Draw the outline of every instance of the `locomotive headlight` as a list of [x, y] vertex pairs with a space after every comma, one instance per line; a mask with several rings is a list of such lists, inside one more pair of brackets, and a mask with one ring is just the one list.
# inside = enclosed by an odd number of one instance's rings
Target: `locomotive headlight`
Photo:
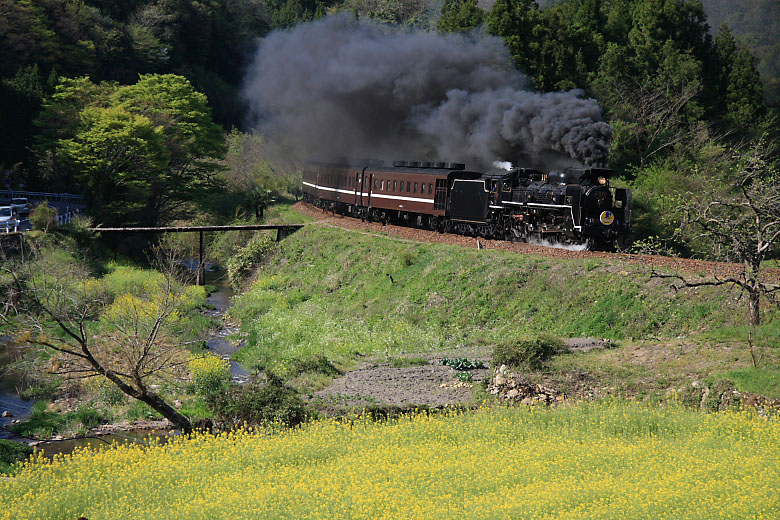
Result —
[[597, 178], [598, 182], [601, 185], [606, 185], [607, 181], [608, 180], [604, 177], [602, 176]]

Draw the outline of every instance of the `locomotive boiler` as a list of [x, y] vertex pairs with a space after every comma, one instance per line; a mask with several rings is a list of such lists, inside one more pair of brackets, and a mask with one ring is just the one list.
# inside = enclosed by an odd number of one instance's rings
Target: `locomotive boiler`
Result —
[[600, 168], [573, 168], [547, 172], [525, 168], [479, 172], [466, 170], [462, 163], [438, 163], [394, 161], [391, 166], [375, 160], [352, 165], [320, 163], [308, 163], [304, 170], [303, 186], [304, 200], [326, 210], [363, 219], [412, 226], [487, 238], [525, 241], [537, 239], [551, 243], [580, 245], [593, 249], [612, 249], [616, 242], [626, 238], [630, 232], [631, 216], [631, 191], [610, 186], [611, 170]]

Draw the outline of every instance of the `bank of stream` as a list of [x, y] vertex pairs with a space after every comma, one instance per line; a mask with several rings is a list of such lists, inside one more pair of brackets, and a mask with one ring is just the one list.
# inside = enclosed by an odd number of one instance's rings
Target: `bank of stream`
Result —
[[[0, 378], [0, 413], [7, 411], [7, 417], [0, 417], [0, 439], [30, 442], [30, 440], [15, 435], [8, 430], [14, 421], [22, 421], [29, 417], [35, 401], [22, 399], [18, 390], [23, 382], [21, 372], [5, 370], [18, 357], [22, 347], [15, 344], [9, 336], [0, 336], [0, 370], [2, 374]], [[162, 442], [172, 433], [168, 430], [137, 429], [128, 431], [116, 431], [91, 437], [41, 442], [36, 446], [50, 457], [60, 454], [68, 454], [79, 448], [101, 449], [112, 444], [141, 443], [146, 444]], [[206, 341], [209, 351], [230, 361], [230, 372], [234, 382], [243, 383], [249, 379], [249, 373], [229, 357], [241, 347], [232, 343], [226, 338], [235, 331], [229, 324], [223, 321], [222, 326], [213, 333]], [[208, 297], [207, 302], [213, 308], [203, 312], [208, 316], [223, 319], [233, 302], [234, 291], [227, 281], [224, 271], [207, 271], [206, 283], [217, 288]]]

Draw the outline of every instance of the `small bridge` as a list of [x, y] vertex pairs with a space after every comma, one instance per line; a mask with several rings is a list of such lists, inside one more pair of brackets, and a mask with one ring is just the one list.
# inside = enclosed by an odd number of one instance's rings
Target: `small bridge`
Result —
[[197, 285], [204, 285], [205, 283], [203, 256], [204, 256], [204, 243], [203, 232], [224, 231], [261, 230], [277, 230], [276, 242], [278, 242], [290, 234], [302, 228], [302, 224], [263, 225], [238, 225], [216, 226], [184, 226], [162, 227], [117, 227], [113, 228], [103, 227], [97, 227], [89, 228], [90, 231], [104, 233], [171, 233], [200, 232], [198, 267], [197, 272]]

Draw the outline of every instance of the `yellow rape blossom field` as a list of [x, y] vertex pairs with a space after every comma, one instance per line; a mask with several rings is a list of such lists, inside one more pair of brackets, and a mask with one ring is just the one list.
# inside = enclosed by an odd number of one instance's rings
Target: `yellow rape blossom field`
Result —
[[245, 431], [217, 436], [200, 435], [153, 447], [124, 447], [96, 452], [82, 452], [50, 462], [29, 462], [13, 478], [0, 480], [0, 519], [74, 520], [82, 515], [90, 519], [424, 518], [603, 519], [775, 519], [780, 517], [780, 423], [747, 412], [706, 415], [676, 407], [649, 407], [622, 402], [580, 404], [551, 409], [493, 407], [473, 412], [408, 417], [387, 423], [374, 423], [367, 420], [314, 422], [298, 430], [267, 434]]

